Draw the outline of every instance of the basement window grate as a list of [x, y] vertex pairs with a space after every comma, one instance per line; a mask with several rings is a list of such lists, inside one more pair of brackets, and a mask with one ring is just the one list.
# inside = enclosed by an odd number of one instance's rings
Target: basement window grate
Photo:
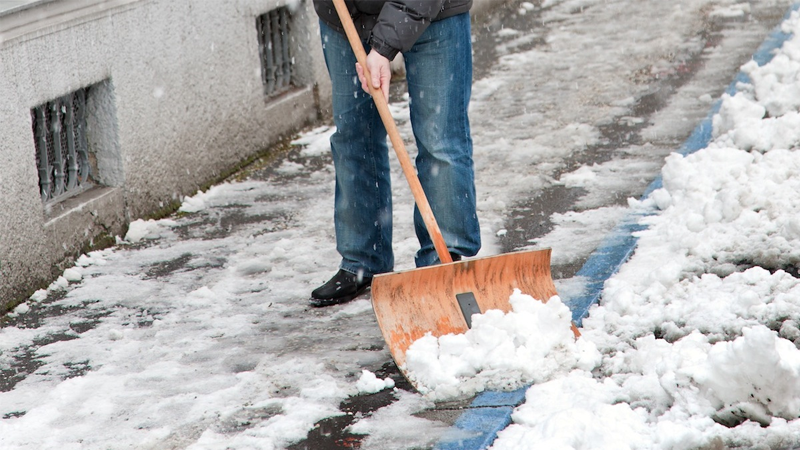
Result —
[[262, 71], [262, 79], [266, 95], [273, 96], [287, 91], [292, 86], [292, 59], [290, 53], [290, 28], [291, 16], [287, 7], [281, 7], [256, 17], [256, 22]]
[[86, 101], [87, 89], [84, 88], [31, 109], [32, 123], [36, 152], [36, 161], [39, 177], [40, 196], [44, 202], [50, 202], [82, 191], [89, 187], [90, 166], [86, 133]]

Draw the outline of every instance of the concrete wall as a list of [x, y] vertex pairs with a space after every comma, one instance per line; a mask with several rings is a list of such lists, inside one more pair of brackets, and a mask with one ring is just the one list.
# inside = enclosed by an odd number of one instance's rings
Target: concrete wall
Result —
[[[276, 98], [266, 97], [262, 83], [255, 17], [288, 3], [284, 0], [54, 0], [0, 16], [0, 161], [0, 280], [0, 309], [26, 297], [33, 289], [47, 284], [85, 245], [103, 234], [121, 234], [130, 221], [151, 214], [179, 200], [310, 121], [317, 120], [321, 105], [330, 104], [330, 89], [320, 49], [316, 17], [310, 0], [291, 0], [293, 73], [297, 87]], [[97, 187], [64, 201], [44, 204], [40, 198], [30, 109], [91, 84], [89, 141], [96, 158]]]

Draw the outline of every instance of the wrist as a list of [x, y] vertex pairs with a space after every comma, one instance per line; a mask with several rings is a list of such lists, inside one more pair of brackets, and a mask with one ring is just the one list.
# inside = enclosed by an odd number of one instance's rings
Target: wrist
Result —
[[371, 35], [368, 43], [372, 50], [385, 57], [390, 61], [394, 59], [399, 52], [399, 50], [392, 47], [388, 45], [378, 38], [373, 35]]

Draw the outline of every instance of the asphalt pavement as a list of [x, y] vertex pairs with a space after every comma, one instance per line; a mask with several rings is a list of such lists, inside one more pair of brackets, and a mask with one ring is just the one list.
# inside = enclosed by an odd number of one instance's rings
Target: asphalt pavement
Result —
[[[662, 158], [681, 145], [709, 111], [709, 103], [685, 99], [698, 99], [700, 93], [718, 97], [786, 11], [786, 3], [763, 5], [754, 1], [748, 15], [731, 17], [709, 15], [700, 17], [683, 39], [692, 44], [678, 48], [669, 56], [660, 55], [663, 65], [622, 66], [615, 76], [632, 84], [631, 101], [625, 113], [596, 124], [600, 136], [585, 148], [569, 154], [553, 167], [549, 176], [554, 179], [582, 166], [600, 164], [631, 155], [626, 149], [648, 147], [636, 157], [648, 163], [635, 180], [605, 195], [591, 207], [624, 205], [629, 197], [638, 198], [657, 176]], [[592, 27], [593, 23], [567, 19], [546, 22], [547, 7], [522, 8], [518, 2], [510, 2], [476, 19], [473, 26], [474, 44], [474, 75], [476, 84], [492, 75], [500, 60], [510, 54], [548, 48], [555, 32], [568, 28], [575, 33], [583, 33], [582, 27]], [[552, 183], [543, 187], [534, 186], [508, 206], [504, 220], [506, 232], [497, 236], [499, 248], [504, 252], [528, 247], [557, 227], [551, 216], [584, 208], [585, 189]], [[395, 401], [392, 391], [386, 390], [379, 393], [348, 398], [339, 406], [344, 415], [323, 420], [309, 433], [307, 438], [288, 447], [293, 450], [305, 449], [322, 450], [360, 447], [365, 436], [350, 434], [346, 428], [355, 420]], [[325, 155], [310, 157], [285, 143], [271, 151], [269, 156], [235, 174], [231, 179], [271, 180], [282, 179], [287, 183], [298, 182], [297, 177], [309, 177], [308, 173], [293, 175], [278, 170], [287, 162], [297, 162], [308, 168], [318, 168], [319, 173], [310, 176], [328, 177], [329, 158]], [[213, 223], [201, 220], [187, 224], [178, 232], [188, 235], [201, 235], [210, 240], [223, 237], [238, 226], [264, 221], [276, 228], [292, 222], [292, 211], [284, 211], [268, 218], [242, 215], [236, 208], [220, 209]], [[0, 371], [0, 391], [9, 391], [42, 366], [36, 348], [58, 341], [75, 339], [72, 334], [49, 336], [15, 355], [8, 369]], [[34, 328], [46, 319], [75, 313], [69, 308], [47, 306], [60, 300], [57, 293], [26, 314], [4, 319], [4, 326]], [[416, 415], [452, 425], [469, 409], [473, 398], [461, 401], [440, 403]], [[556, 261], [552, 269], [555, 280], [568, 280], [576, 274], [590, 256], [590, 252], [583, 252], [565, 260]], [[375, 373], [380, 377], [392, 377], [399, 389], [414, 390], [388, 358]], [[189, 262], [188, 258], [153, 263], [152, 277], [158, 277], [181, 270]], [[103, 319], [103, 311], [88, 311], [72, 329], [79, 334]], [[573, 17], [587, 16], [604, 7], [602, 3], [586, 2], [586, 10], [576, 1]], [[502, 30], [511, 30], [532, 37], [509, 47], [509, 35]], [[496, 105], [482, 98], [482, 108], [490, 106], [500, 112], [512, 107], [501, 98]], [[405, 87], [400, 78], [393, 83], [392, 99], [402, 99]], [[75, 365], [69, 377], [79, 376], [92, 367]], [[656, 137], [650, 131], [660, 126], [671, 131]], [[574, 60], [565, 59], [565, 64], [574, 64]], [[304, 347], [299, 346], [293, 351], [302, 352]], [[552, 78], [562, 76], [553, 71]], [[576, 85], [575, 91], [585, 89]]]

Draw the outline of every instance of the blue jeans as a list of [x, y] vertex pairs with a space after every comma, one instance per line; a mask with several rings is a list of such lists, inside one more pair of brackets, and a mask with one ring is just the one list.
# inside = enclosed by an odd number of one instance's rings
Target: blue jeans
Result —
[[[416, 165], [419, 178], [450, 253], [473, 257], [480, 248], [480, 232], [476, 209], [472, 147], [468, 115], [472, 78], [470, 14], [462, 14], [432, 23], [410, 51], [404, 53], [410, 102], [410, 118], [418, 150]], [[392, 199], [387, 134], [370, 95], [363, 91], [355, 70], [356, 59], [345, 36], [320, 22], [323, 51], [332, 83], [333, 118], [337, 129], [330, 140], [336, 176], [334, 218], [337, 248], [342, 257], [340, 268], [352, 273], [367, 276], [392, 271], [394, 264], [392, 245]], [[420, 248], [414, 259], [417, 268], [440, 262], [419, 211], [415, 206], [414, 221]]]

